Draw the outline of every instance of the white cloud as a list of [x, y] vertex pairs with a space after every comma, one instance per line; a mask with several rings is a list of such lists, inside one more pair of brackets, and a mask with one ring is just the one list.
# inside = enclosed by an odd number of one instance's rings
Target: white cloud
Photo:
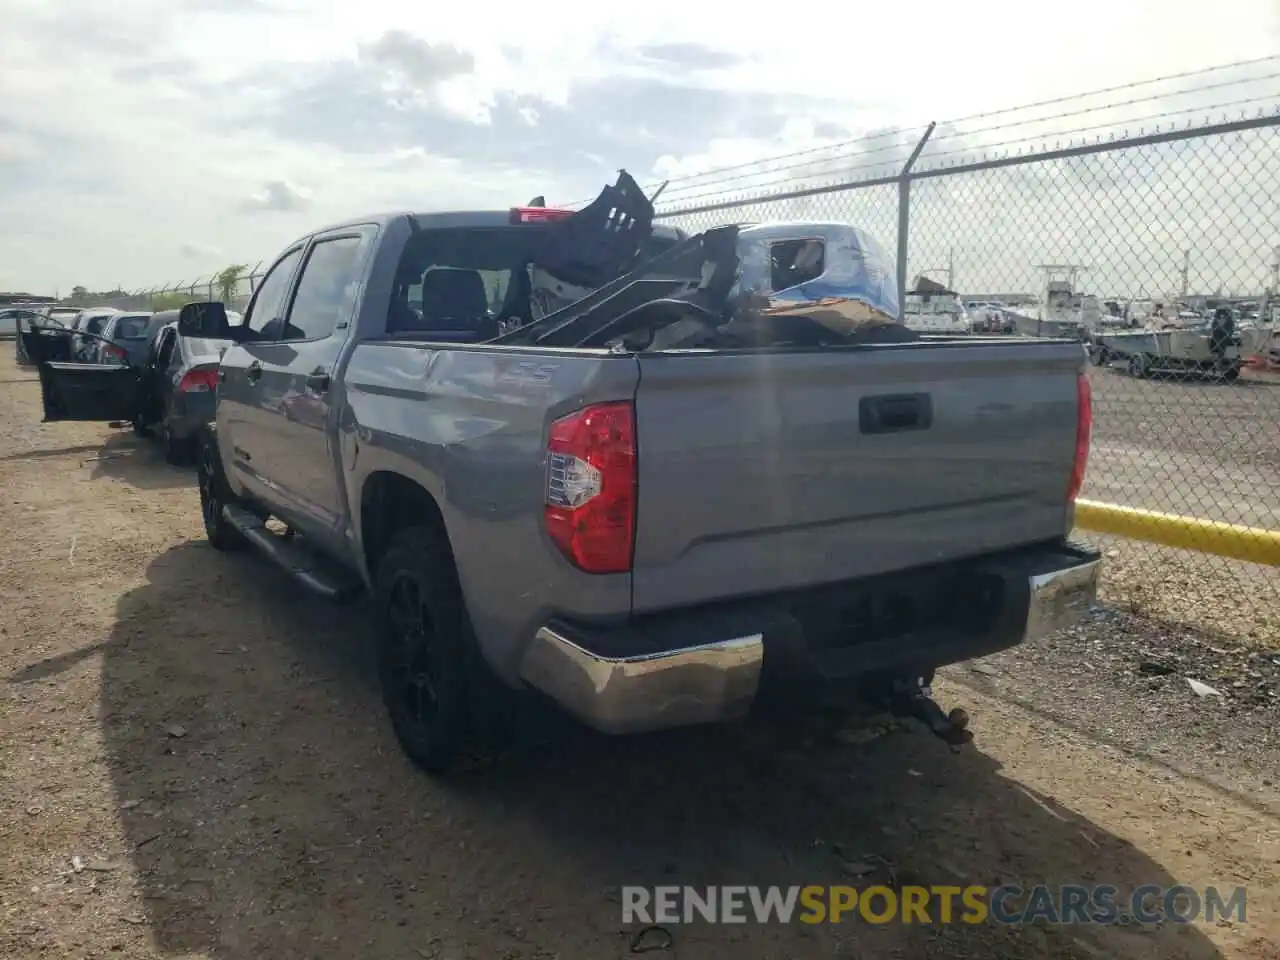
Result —
[[[403, 0], [124, 0], [109, 7], [86, 0], [8, 0], [0, 43], [0, 259], [14, 283], [33, 290], [156, 283], [220, 265], [212, 257], [256, 261], [318, 223], [389, 207], [501, 206], [540, 193], [559, 200], [585, 198], [620, 165], [650, 180], [828, 143], [892, 125], [915, 130], [923, 123], [1256, 56], [1280, 50], [1280, 10], [1273, 0], [1175, 0], [1155, 5], [1133, 0], [1077, 0], [1067, 16], [1032, 16], [1013, 0], [923, 1], [912, 6], [846, 4], [819, 12], [796, 7], [785, 27], [758, 15], [728, 15], [717, 6], [653, 0], [638, 18], [631, 7], [572, 0], [442, 6], [407, 18]], [[836, 178], [844, 161], [829, 159], [822, 176]]]
[[247, 211], [291, 212], [307, 209], [311, 202], [311, 192], [303, 187], [295, 186], [283, 180], [274, 180], [266, 183], [261, 190], [250, 195], [243, 204], [243, 208]]
[[183, 256], [196, 261], [207, 261], [223, 256], [223, 252], [218, 248], [189, 243], [181, 243], [178, 249]]

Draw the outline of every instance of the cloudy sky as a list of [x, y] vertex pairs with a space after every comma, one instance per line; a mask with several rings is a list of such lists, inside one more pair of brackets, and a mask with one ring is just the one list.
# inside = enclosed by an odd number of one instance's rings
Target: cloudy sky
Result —
[[623, 165], [643, 181], [672, 177], [898, 127], [907, 127], [1280, 52], [1280, 3], [1275, 0], [1079, 0], [1055, 9], [997, 0], [735, 6], [654, 0], [633, 6], [565, 0], [436, 5], [390, 0], [57, 0], [0, 0], [0, 289], [132, 288], [204, 275], [228, 264], [268, 257], [291, 238], [327, 221], [382, 209], [503, 207], [542, 193], [555, 202], [585, 199]]

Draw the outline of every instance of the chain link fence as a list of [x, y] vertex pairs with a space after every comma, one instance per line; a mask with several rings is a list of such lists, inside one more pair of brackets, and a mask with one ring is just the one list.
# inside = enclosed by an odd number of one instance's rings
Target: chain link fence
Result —
[[[803, 182], [813, 172], [796, 163], [789, 180], [769, 189], [770, 170], [729, 171], [718, 194], [714, 182], [695, 184], [663, 209], [665, 219], [693, 232], [726, 222], [816, 220], [858, 223], [898, 252], [907, 323], [938, 315], [939, 303], [967, 330], [985, 334], [1078, 336], [1089, 345], [1095, 412], [1094, 439], [1084, 497], [1096, 501], [1280, 532], [1280, 341], [1277, 337], [1277, 274], [1280, 270], [1280, 117], [1274, 115], [967, 161], [942, 138], [926, 142], [910, 170], [912, 138], [896, 135], [844, 159], [849, 167], [867, 169], [864, 179], [817, 186]], [[1214, 546], [1212, 535], [1187, 524], [1180, 535], [1188, 550], [1105, 536], [1108, 598], [1158, 618], [1275, 641], [1280, 638], [1280, 569], [1199, 552]], [[737, 178], [766, 182], [755, 194], [736, 194]], [[879, 150], [885, 171], [867, 159]], [[917, 317], [922, 300], [934, 308]]]
[[265, 264], [259, 262], [251, 267], [247, 267], [235, 277], [226, 277], [219, 274], [127, 292], [122, 295], [93, 297], [90, 306], [104, 306], [124, 310], [148, 311], [174, 309], [194, 300], [223, 300], [233, 310], [244, 311], [262, 275]]

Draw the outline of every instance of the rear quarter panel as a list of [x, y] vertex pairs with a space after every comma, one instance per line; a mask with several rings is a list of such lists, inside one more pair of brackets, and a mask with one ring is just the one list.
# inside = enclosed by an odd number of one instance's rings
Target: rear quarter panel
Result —
[[384, 470], [411, 479], [429, 492], [440, 507], [455, 556], [462, 588], [480, 647], [499, 674], [514, 683], [522, 650], [538, 626], [554, 613], [586, 620], [625, 618], [631, 609], [631, 574], [596, 576], [576, 571], [549, 542], [543, 524], [546, 431], [552, 420], [584, 405], [634, 398], [639, 373], [635, 357], [611, 357], [601, 351], [566, 351], [495, 347], [437, 347], [391, 342], [357, 344], [343, 375], [339, 445], [357, 554], [363, 559], [360, 507], [362, 491], [372, 476]]

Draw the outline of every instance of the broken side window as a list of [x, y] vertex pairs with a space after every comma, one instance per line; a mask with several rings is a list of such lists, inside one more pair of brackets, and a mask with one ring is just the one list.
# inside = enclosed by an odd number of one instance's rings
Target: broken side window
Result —
[[825, 243], [819, 239], [806, 238], [773, 242], [770, 246], [770, 286], [773, 292], [778, 292], [817, 279], [825, 273]]

